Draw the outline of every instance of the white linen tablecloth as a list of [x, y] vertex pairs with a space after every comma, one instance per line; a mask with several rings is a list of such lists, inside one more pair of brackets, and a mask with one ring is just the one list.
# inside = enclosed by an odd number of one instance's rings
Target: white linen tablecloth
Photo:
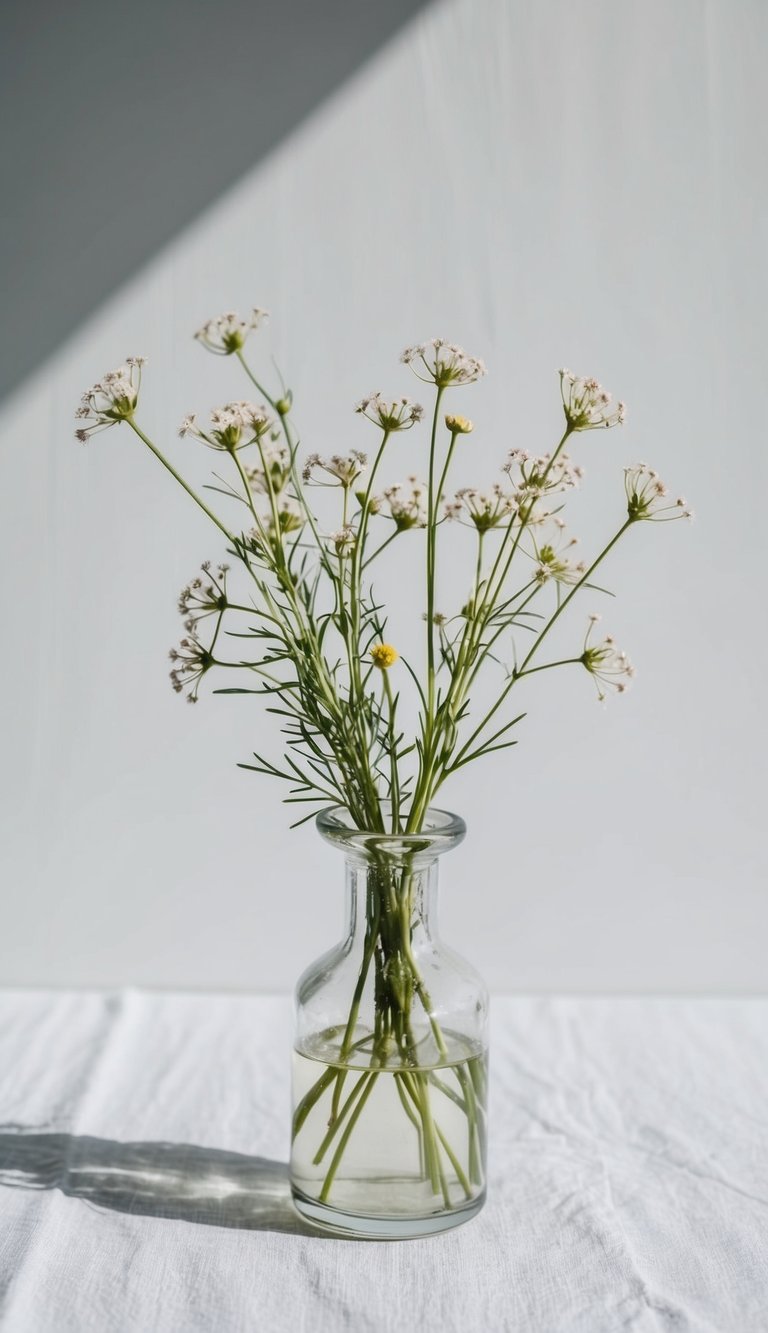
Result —
[[290, 1003], [283, 998], [125, 992], [115, 993], [0, 992], [0, 1326], [9, 1333], [282, 1333], [411, 1333], [416, 1330], [470, 1333], [612, 1333], [616, 1330], [737, 1333], [768, 1330], [768, 999], [507, 998], [494, 1000], [489, 1202], [476, 1221], [440, 1237], [401, 1243], [346, 1241], [311, 1232], [292, 1212], [287, 1184]]

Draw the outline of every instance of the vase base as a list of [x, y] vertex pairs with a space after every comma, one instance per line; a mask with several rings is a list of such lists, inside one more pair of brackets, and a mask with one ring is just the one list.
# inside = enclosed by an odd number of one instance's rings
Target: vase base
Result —
[[396, 1216], [356, 1214], [332, 1207], [310, 1198], [294, 1187], [292, 1193], [294, 1206], [301, 1216], [323, 1229], [348, 1238], [382, 1240], [403, 1240], [420, 1238], [438, 1234], [466, 1223], [478, 1214], [484, 1205], [486, 1196], [484, 1192], [463, 1206], [448, 1211], [419, 1216]]

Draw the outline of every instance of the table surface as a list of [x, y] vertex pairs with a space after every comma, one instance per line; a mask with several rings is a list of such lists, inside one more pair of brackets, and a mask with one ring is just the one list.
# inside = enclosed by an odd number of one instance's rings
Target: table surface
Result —
[[476, 1220], [444, 1236], [402, 1243], [347, 1241], [312, 1232], [291, 1210], [286, 1170], [291, 1009], [285, 997], [126, 993], [0, 992], [0, 1325], [11, 1333], [229, 1333], [262, 1329], [272, 1333], [410, 1333], [411, 1329], [495, 1333], [612, 1333], [619, 1329], [689, 1333], [764, 1333], [768, 1326], [768, 999], [498, 998], [493, 1003], [489, 1204]]

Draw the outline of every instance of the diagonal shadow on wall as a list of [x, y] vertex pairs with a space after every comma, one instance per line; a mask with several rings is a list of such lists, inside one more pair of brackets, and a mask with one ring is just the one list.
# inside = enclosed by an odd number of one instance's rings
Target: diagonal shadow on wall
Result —
[[4, 181], [0, 228], [0, 284], [3, 294], [0, 353], [0, 398], [51, 353], [72, 329], [215, 198], [254, 165], [401, 26], [432, 0], [242, 0], [135, 0], [130, 7], [76, 0], [68, 4], [5, 0], [0, 55], [0, 152]]
[[267, 1230], [327, 1239], [329, 1234], [304, 1222], [292, 1207], [286, 1164], [267, 1159], [195, 1145], [164, 1142], [125, 1142], [59, 1132], [40, 1132], [15, 1126], [0, 1129], [0, 1186], [33, 1189], [59, 1189], [63, 1194], [118, 1212], [245, 1230]]

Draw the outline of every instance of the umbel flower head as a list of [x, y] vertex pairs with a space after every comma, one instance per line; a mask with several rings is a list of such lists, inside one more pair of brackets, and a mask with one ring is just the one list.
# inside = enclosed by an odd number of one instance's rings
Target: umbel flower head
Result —
[[228, 312], [208, 320], [193, 336], [208, 350], [218, 355], [231, 355], [241, 350], [251, 332], [258, 329], [268, 318], [268, 311], [255, 307], [248, 318], [242, 320], [237, 312]]
[[406, 397], [388, 401], [377, 391], [358, 401], [355, 407], [356, 412], [364, 416], [385, 431], [390, 432], [408, 429], [422, 420], [424, 412], [423, 406]]
[[657, 472], [643, 463], [625, 469], [625, 487], [628, 517], [632, 521], [672, 521], [679, 518], [692, 519], [693, 515], [682, 496], [673, 501], [669, 500], [666, 486], [661, 480]]
[[598, 428], [608, 428], [622, 424], [626, 418], [626, 405], [621, 401], [613, 409], [611, 394], [593, 378], [580, 378], [567, 368], [559, 371], [564, 412], [570, 431], [581, 431]]
[[197, 425], [195, 414], [186, 415], [178, 430], [180, 438], [190, 434], [211, 448], [221, 451], [232, 452], [255, 442], [273, 431], [274, 423], [264, 406], [241, 400], [232, 402], [211, 411], [209, 428], [205, 431]]
[[385, 643], [378, 643], [371, 648], [370, 652], [370, 656], [374, 666], [378, 669], [383, 671], [389, 669], [398, 659], [399, 654], [393, 646]]
[[187, 692], [186, 697], [188, 702], [193, 703], [197, 701], [200, 684], [204, 676], [214, 663], [214, 659], [210, 651], [201, 644], [195, 632], [191, 632], [188, 636], [182, 639], [178, 649], [171, 649], [169, 656], [174, 665], [170, 673], [170, 677], [173, 689], [178, 693]]
[[539, 542], [534, 539], [534, 558], [536, 565], [534, 576], [537, 583], [541, 585], [551, 582], [567, 585], [579, 583], [587, 568], [583, 560], [575, 563], [565, 553], [578, 545], [578, 538], [566, 536], [566, 524], [560, 519], [554, 518], [556, 534], [551, 540]]
[[384, 498], [387, 503], [391, 517], [400, 531], [412, 528], [422, 528], [427, 525], [428, 515], [427, 503], [428, 489], [426, 483], [419, 480], [416, 476], [412, 475], [407, 478], [409, 490], [405, 488], [402, 483], [396, 483], [384, 490]]
[[612, 689], [617, 693], [624, 693], [628, 687], [628, 682], [636, 673], [625, 651], [619, 651], [612, 636], [607, 636], [599, 643], [591, 644], [590, 640], [593, 629], [600, 619], [600, 615], [589, 616], [589, 626], [585, 637], [583, 652], [580, 660], [595, 682], [598, 700], [602, 702], [606, 696], [606, 689]]
[[[335, 455], [325, 460], [318, 453], [309, 454], [304, 465], [302, 474], [304, 482], [318, 485], [351, 487], [364, 470], [367, 463], [367, 456], [359, 451], [353, 451], [347, 456]], [[319, 471], [331, 477], [331, 481], [319, 480], [316, 474]]]
[[329, 542], [333, 545], [336, 553], [340, 557], [349, 554], [355, 546], [357, 535], [355, 527], [351, 524], [347, 524], [340, 529], [329, 534], [328, 538]]
[[444, 506], [445, 517], [451, 520], [467, 521], [482, 533], [502, 524], [508, 524], [512, 515], [516, 512], [517, 503], [514, 495], [505, 492], [499, 483], [495, 483], [488, 492], [483, 492], [471, 487], [463, 488], [457, 492], [454, 499], [446, 502]]
[[141, 380], [141, 369], [146, 363], [146, 358], [137, 356], [127, 357], [125, 365], [106, 373], [99, 382], [94, 385], [82, 395], [81, 402], [75, 413], [76, 418], [82, 423], [75, 432], [75, 437], [84, 444], [92, 434], [131, 418], [137, 406]]
[[501, 470], [509, 475], [519, 504], [537, 500], [543, 496], [569, 490], [578, 486], [584, 474], [583, 470], [579, 465], [575, 465], [567, 453], [560, 453], [553, 459], [549, 453], [539, 456], [532, 455], [526, 450], [512, 449]]
[[410, 365], [416, 376], [426, 382], [434, 382], [439, 388], [471, 384], [488, 373], [483, 361], [464, 352], [462, 348], [439, 338], [435, 338], [425, 343], [406, 348], [401, 355], [401, 362]]
[[230, 567], [225, 564], [218, 565], [213, 573], [211, 562], [206, 560], [201, 566], [202, 577], [196, 575], [181, 591], [178, 601], [178, 611], [184, 618], [184, 627], [188, 633], [195, 634], [198, 623], [209, 615], [223, 613], [228, 605], [226, 586], [226, 576]]

